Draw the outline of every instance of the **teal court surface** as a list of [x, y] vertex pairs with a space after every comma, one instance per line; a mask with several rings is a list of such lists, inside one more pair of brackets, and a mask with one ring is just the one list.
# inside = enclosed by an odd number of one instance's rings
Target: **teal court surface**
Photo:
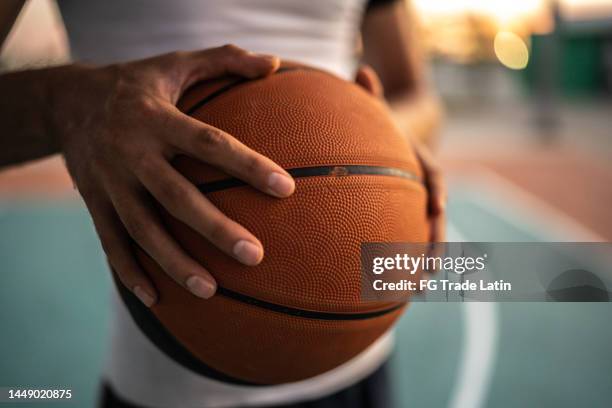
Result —
[[[411, 306], [397, 327], [396, 348], [392, 361], [394, 397], [400, 407], [610, 407], [612, 399], [611, 303], [418, 303]], [[0, 387], [71, 388], [75, 399], [70, 403], [18, 403], [18, 407], [69, 406], [80, 407], [94, 406], [104, 359], [109, 323], [109, 299], [111, 284], [105, 262], [89, 217], [79, 200], [71, 198], [5, 198], [0, 203]], [[597, 236], [570, 219], [566, 222], [535, 206], [516, 207], [505, 198], [499, 183], [489, 183], [496, 191], [487, 190], [487, 181], [463, 184], [460, 180], [451, 183], [449, 209], [449, 241], [532, 241], [589, 239]]]

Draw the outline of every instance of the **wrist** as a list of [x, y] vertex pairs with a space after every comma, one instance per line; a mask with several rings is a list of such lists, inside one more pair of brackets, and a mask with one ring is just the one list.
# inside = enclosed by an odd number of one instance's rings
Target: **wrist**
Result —
[[0, 75], [0, 94], [4, 96], [0, 100], [0, 123], [5, 131], [0, 136], [0, 166], [5, 166], [22, 163], [50, 155], [59, 152], [59, 145], [49, 126], [49, 118], [53, 109], [50, 103], [50, 81], [56, 68], [12, 72]]
[[77, 127], [87, 110], [87, 104], [83, 96], [88, 87], [87, 83], [83, 78], [92, 68], [86, 65], [78, 64], [71, 64], [63, 66], [46, 69], [40, 92], [44, 108], [43, 125], [49, 140], [56, 152], [62, 153], [65, 147], [67, 136], [71, 134], [70, 129]]

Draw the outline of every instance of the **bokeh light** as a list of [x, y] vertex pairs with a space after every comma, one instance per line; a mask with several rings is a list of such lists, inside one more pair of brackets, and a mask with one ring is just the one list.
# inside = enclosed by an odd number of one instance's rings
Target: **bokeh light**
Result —
[[494, 41], [494, 49], [497, 59], [506, 67], [517, 70], [525, 68], [527, 66], [529, 58], [529, 51], [527, 46], [521, 37], [514, 33], [509, 31], [501, 31], [496, 34]]

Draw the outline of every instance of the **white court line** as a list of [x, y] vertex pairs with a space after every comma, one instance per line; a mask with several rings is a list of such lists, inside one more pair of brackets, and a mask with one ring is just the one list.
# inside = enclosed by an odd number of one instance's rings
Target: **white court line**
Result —
[[[461, 304], [464, 320], [464, 325], [462, 347], [455, 383], [450, 395], [448, 407], [453, 408], [478, 408], [485, 405], [493, 373], [497, 351], [499, 324], [498, 304], [493, 302], [466, 302]], [[447, 231], [449, 242], [465, 242], [465, 238], [461, 235], [453, 225], [449, 223]]]
[[466, 188], [478, 195], [478, 205], [485, 208], [499, 217], [506, 220], [515, 225], [520, 225], [524, 230], [528, 230], [532, 235], [545, 242], [562, 242], [608, 242], [609, 240], [557, 208], [499, 174], [481, 165], [473, 165], [468, 172], [464, 172], [454, 180], [460, 190]]

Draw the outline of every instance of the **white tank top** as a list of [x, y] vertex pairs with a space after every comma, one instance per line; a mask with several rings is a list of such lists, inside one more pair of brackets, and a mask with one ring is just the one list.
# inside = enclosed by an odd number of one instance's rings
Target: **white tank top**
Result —
[[[282, 58], [298, 61], [325, 69], [349, 80], [355, 76], [355, 51], [365, 0], [109, 0], [102, 1], [58, 0], [68, 35], [74, 60], [107, 63], [137, 59], [177, 50], [195, 50], [233, 43], [251, 51], [276, 54]], [[136, 326], [116, 293], [113, 298], [115, 316], [112, 329], [111, 346], [105, 376], [117, 393], [128, 401], [155, 408], [172, 407], [225, 407], [281, 404], [322, 397], [351, 385], [374, 371], [387, 357], [392, 347], [392, 337], [389, 332], [351, 361], [325, 374], [297, 383], [266, 387], [250, 387], [227, 384], [200, 376], [173, 361], [154, 346]]]
[[142, 58], [173, 51], [202, 49], [232, 43], [255, 52], [273, 53], [287, 59], [296, 60], [327, 69], [348, 79], [353, 74], [358, 33], [364, 8], [365, 0], [175, 0], [113, 0], [97, 1], [75, 0], [58, 0], [66, 27], [73, 55], [78, 60], [100, 63], [108, 63]]

